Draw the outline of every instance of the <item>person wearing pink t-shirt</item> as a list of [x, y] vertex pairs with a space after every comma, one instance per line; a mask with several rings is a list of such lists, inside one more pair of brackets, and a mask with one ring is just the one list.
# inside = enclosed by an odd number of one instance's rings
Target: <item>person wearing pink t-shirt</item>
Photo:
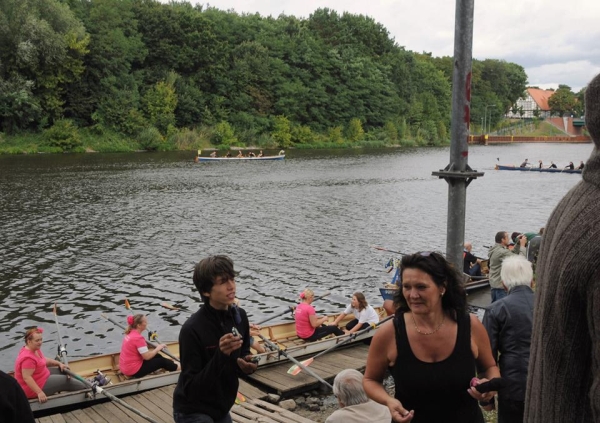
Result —
[[338, 328], [337, 324], [322, 326], [327, 320], [327, 316], [318, 317], [313, 306], [311, 304], [314, 299], [314, 292], [310, 289], [305, 289], [300, 295], [302, 301], [296, 308], [295, 314], [296, 330], [298, 337], [306, 341], [310, 342], [318, 340], [328, 335], [333, 334], [339, 336], [345, 334], [342, 330]]
[[54, 394], [61, 391], [73, 391], [87, 389], [87, 387], [80, 381], [73, 379], [62, 373], [65, 368], [68, 369], [68, 366], [56, 360], [45, 357], [41, 350], [43, 339], [42, 334], [44, 329], [36, 327], [27, 330], [24, 337], [26, 345], [20, 351], [15, 363], [15, 378], [24, 391], [27, 398], [33, 399], [37, 398], [41, 404], [47, 401], [47, 396]]
[[175, 371], [181, 369], [179, 364], [158, 354], [167, 346], [164, 344], [159, 344], [156, 348], [149, 350], [146, 342], [141, 334], [147, 327], [147, 317], [141, 314], [127, 317], [128, 326], [122, 344], [119, 361], [120, 371], [125, 375], [129, 377], [140, 378], [160, 369], [164, 369], [170, 371]]

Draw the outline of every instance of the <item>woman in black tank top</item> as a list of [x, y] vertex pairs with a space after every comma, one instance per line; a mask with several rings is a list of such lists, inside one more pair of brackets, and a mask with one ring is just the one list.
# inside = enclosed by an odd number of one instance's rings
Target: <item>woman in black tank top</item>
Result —
[[[394, 300], [396, 311], [393, 321], [382, 325], [373, 338], [368, 357], [364, 381], [365, 390], [371, 399], [388, 406], [395, 422], [459, 423], [484, 423], [478, 401], [487, 402], [497, 393], [493, 392], [482, 394], [470, 386], [471, 380], [477, 376], [483, 381], [500, 376], [491, 351], [490, 341], [484, 328], [477, 318], [466, 311], [466, 294], [459, 275], [441, 254], [427, 252], [402, 257], [402, 285]], [[389, 368], [395, 382], [395, 400], [387, 394], [382, 384], [385, 373]]]

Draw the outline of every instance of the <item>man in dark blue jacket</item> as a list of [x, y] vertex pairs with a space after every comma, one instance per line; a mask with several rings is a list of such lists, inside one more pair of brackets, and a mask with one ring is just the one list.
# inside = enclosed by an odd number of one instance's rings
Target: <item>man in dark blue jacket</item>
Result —
[[179, 336], [180, 354], [182, 371], [173, 395], [174, 419], [176, 423], [230, 423], [232, 420], [229, 412], [235, 401], [239, 385], [238, 376], [253, 373], [258, 366], [251, 362], [250, 347], [249, 322], [244, 310], [235, 306], [236, 285], [233, 263], [229, 257], [216, 255], [203, 259], [195, 267], [193, 281], [205, 304], [184, 323]]
[[489, 335], [493, 354], [498, 364], [503, 378], [507, 380], [507, 387], [498, 392], [499, 405], [498, 416], [498, 423], [518, 423], [523, 422], [525, 396], [530, 349], [533, 315], [534, 294], [531, 285], [533, 277], [532, 264], [522, 256], [516, 255], [503, 260], [501, 274], [502, 284], [508, 292], [507, 296], [493, 303], [485, 313], [483, 323]]

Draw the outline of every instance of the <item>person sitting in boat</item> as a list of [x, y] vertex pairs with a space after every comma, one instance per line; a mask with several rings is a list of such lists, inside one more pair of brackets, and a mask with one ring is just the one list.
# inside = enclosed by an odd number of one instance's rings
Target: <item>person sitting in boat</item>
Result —
[[583, 170], [584, 168], [584, 162], [582, 161], [580, 161], [580, 163], [578, 167], [577, 166], [577, 170]]
[[264, 151], [260, 150], [258, 157], [263, 157], [263, 152]]
[[575, 168], [573, 162], [572, 161], [570, 162], [569, 163], [567, 166], [566, 165], [564, 169], [568, 169], [573, 170]]
[[225, 156], [227, 158], [231, 158], [232, 156], [231, 152], [229, 150]]
[[551, 162], [551, 166], [550, 164], [549, 168], [554, 169], [558, 168], [557, 167], [556, 165], [552, 160]]
[[244, 156], [241, 149], [240, 151], [239, 149], [238, 154], [236, 157], [239, 158], [243, 158]]
[[527, 157], [523, 163], [521, 163], [520, 167], [523, 168], [528, 166], [529, 164]]
[[248, 157], [256, 157], [255, 153], [251, 151], [248, 153]]
[[344, 312], [342, 313], [334, 320], [333, 325], [337, 326], [347, 315], [352, 313], [356, 317], [347, 324], [344, 331], [347, 334], [356, 332], [372, 324], [377, 324], [379, 321], [379, 317], [373, 307], [369, 305], [363, 293], [359, 292], [355, 292], [352, 297], [351, 302], [346, 308]]
[[69, 367], [63, 363], [54, 359], [46, 358], [42, 352], [41, 348], [43, 341], [43, 328], [35, 327], [27, 330], [24, 336], [25, 341], [25, 345], [20, 351], [15, 363], [15, 377], [28, 399], [33, 399], [37, 398], [40, 403], [46, 403], [47, 397], [61, 391], [74, 391], [87, 389], [87, 386], [81, 382], [66, 375], [62, 372]]
[[141, 334], [147, 327], [147, 319], [145, 315], [141, 314], [126, 317], [128, 325], [123, 340], [119, 360], [120, 371], [125, 375], [129, 377], [140, 378], [160, 369], [171, 371], [181, 370], [180, 365], [171, 360], [165, 358], [158, 353], [167, 346], [164, 344], [159, 344], [156, 348], [149, 350], [145, 339]]
[[478, 258], [472, 254], [472, 242], [465, 242], [464, 246], [463, 255], [463, 271], [466, 275], [480, 277], [481, 275], [481, 266], [482, 260]]
[[543, 164], [542, 160], [539, 160], [539, 166], [538, 164], [539, 169], [542, 169], [543, 168]]
[[322, 326], [327, 320], [328, 316], [317, 316], [314, 308], [311, 304], [314, 299], [314, 292], [310, 289], [306, 289], [299, 295], [302, 301], [297, 307], [295, 311], [296, 332], [298, 337], [308, 342], [313, 342], [331, 334], [339, 336], [345, 333], [335, 325]]
[[279, 155], [284, 155], [285, 153], [286, 152], [282, 149], [281, 151], [280, 149]]
[[217, 153], [218, 152], [214, 151], [210, 154], [210, 157], [217, 157]]

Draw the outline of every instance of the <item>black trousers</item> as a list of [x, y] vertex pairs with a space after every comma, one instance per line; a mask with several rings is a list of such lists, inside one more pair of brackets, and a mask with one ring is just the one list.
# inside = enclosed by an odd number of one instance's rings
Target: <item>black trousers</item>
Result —
[[498, 423], [523, 423], [524, 413], [524, 401], [519, 401], [504, 399], [499, 398], [498, 405]]
[[156, 355], [156, 356], [149, 360], [144, 360], [140, 369], [137, 373], [131, 376], [135, 378], [139, 378], [147, 375], [157, 370], [161, 369], [165, 369], [169, 371], [175, 371], [177, 368], [177, 364], [171, 360], [167, 359], [160, 355]]
[[344, 334], [344, 332], [336, 326], [330, 325], [322, 326], [315, 328], [315, 332], [308, 338], [303, 339], [308, 342], [312, 342], [320, 339], [330, 334], [335, 334], [336, 336], [340, 336]]

